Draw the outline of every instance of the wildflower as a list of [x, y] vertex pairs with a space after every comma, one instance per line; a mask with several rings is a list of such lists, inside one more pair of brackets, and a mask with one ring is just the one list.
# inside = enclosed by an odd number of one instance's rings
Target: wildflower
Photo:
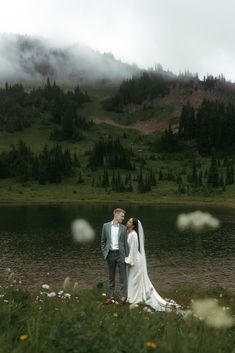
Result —
[[129, 308], [130, 310], [134, 309], [138, 307], [138, 304], [133, 303], [131, 304], [130, 304]]
[[49, 290], [50, 286], [47, 284], [43, 284], [42, 287], [44, 289]]
[[102, 293], [102, 296], [106, 297], [106, 293]]
[[64, 297], [67, 298], [71, 299], [69, 298], [71, 298], [71, 294], [69, 293], [64, 293]]
[[93, 241], [95, 237], [95, 232], [91, 225], [85, 220], [83, 219], [76, 219], [78, 220], [74, 220], [71, 226], [71, 230], [73, 237], [76, 242], [86, 242]]
[[74, 292], [78, 292], [79, 288], [78, 282], [76, 282], [75, 281], [74, 286], [73, 288]]
[[8, 303], [9, 301], [6, 299], [4, 299], [4, 303]]
[[63, 289], [65, 290], [69, 290], [71, 287], [71, 280], [69, 276], [67, 276], [64, 281], [63, 285]]
[[14, 277], [14, 272], [11, 272], [8, 277], [8, 280], [11, 281]]
[[23, 334], [19, 336], [19, 340], [21, 341], [25, 341], [28, 340], [29, 336], [27, 334]]
[[234, 318], [230, 316], [228, 312], [223, 310], [218, 304], [218, 302], [214, 299], [205, 299], [201, 300], [195, 300], [195, 301], [192, 305], [192, 309], [194, 314], [200, 318], [205, 321], [206, 325], [211, 327], [218, 328], [228, 328], [234, 325], [235, 323], [235, 322]]
[[192, 317], [192, 311], [190, 310], [184, 310], [186, 311], [182, 311], [183, 318], [186, 320]]
[[61, 290], [58, 292], [58, 296], [61, 296], [64, 292], [65, 291]]
[[148, 307], [145, 306], [143, 309], [143, 311], [150, 313], [153, 311]]
[[215, 218], [210, 214], [206, 212], [197, 211], [186, 214], [180, 214], [177, 219], [177, 227], [180, 231], [189, 230], [187, 229], [192, 230], [198, 232], [202, 231], [206, 229], [215, 229], [219, 227], [219, 220]]
[[145, 345], [145, 347], [152, 349], [156, 348], [157, 347], [157, 343], [154, 341], [146, 341], [144, 345]]
[[118, 313], [114, 312], [116, 313], [113, 313], [113, 317], [118, 317]]
[[56, 296], [56, 293], [55, 292], [51, 292], [47, 294], [47, 297], [51, 298]]

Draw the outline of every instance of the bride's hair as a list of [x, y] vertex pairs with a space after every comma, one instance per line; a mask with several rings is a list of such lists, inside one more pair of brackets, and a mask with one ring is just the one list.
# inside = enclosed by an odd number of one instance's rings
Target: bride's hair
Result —
[[135, 230], [137, 234], [138, 238], [138, 251], [140, 251], [140, 247], [139, 234], [138, 223], [138, 219], [136, 218], [132, 218], [133, 222], [133, 230]]

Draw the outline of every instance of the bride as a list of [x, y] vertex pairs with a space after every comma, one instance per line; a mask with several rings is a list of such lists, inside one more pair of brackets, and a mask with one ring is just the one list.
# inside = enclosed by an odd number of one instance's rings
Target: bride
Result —
[[144, 303], [152, 308], [157, 311], [170, 311], [179, 309], [180, 305], [176, 304], [173, 300], [166, 300], [161, 297], [157, 292], [153, 286], [148, 276], [145, 252], [144, 245], [144, 235], [143, 228], [141, 223], [138, 219], [134, 218], [130, 218], [127, 223], [128, 240], [129, 250], [129, 256], [125, 258], [125, 261], [128, 266], [128, 297], [127, 301], [132, 304]]

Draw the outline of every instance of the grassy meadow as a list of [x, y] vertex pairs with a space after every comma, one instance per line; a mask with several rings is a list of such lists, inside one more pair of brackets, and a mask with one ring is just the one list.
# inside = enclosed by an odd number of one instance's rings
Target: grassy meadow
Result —
[[[92, 290], [80, 292], [78, 288], [65, 291], [53, 292], [51, 288], [47, 289], [39, 288], [37, 293], [30, 293], [16, 285], [0, 289], [0, 314], [1, 318], [0, 353], [18, 353], [22, 352], [35, 353], [65, 353], [70, 352], [99, 353], [139, 352], [184, 353], [234, 353], [234, 345], [235, 327], [218, 327], [208, 326], [205, 321], [189, 314], [182, 315], [174, 313], [163, 313], [151, 311], [148, 307], [141, 305], [132, 309], [128, 304], [121, 307], [114, 304], [108, 306], [104, 305], [105, 297], [105, 289], [101, 282]], [[199, 298], [213, 298], [217, 299], [219, 306], [228, 312], [231, 316], [235, 314], [235, 295], [221, 288], [180, 287], [167, 291], [161, 290], [163, 295], [174, 299], [183, 306], [185, 310], [190, 309], [191, 303]]]

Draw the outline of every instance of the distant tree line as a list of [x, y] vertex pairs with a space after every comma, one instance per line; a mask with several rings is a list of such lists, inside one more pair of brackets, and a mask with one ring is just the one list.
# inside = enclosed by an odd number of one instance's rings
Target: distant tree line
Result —
[[58, 125], [57, 129], [53, 131], [51, 137], [56, 140], [67, 139], [77, 139], [81, 129], [87, 128], [91, 125], [85, 119], [81, 117], [79, 110], [83, 105], [86, 102], [90, 100], [87, 92], [84, 93], [78, 86], [72, 91], [68, 91], [66, 92], [55, 83], [52, 84], [48, 78], [46, 84], [42, 87], [38, 87], [27, 91], [21, 84], [10, 85], [6, 83], [4, 88], [0, 88], [0, 130], [10, 132], [18, 131], [30, 126], [35, 118], [44, 118]]
[[151, 72], [145, 72], [140, 75], [124, 81], [122, 82], [116, 95], [111, 98], [104, 101], [103, 104], [104, 109], [111, 111], [119, 112], [123, 111], [123, 106], [130, 104], [140, 104], [147, 100], [151, 100], [158, 97], [163, 97], [169, 93], [169, 89], [170, 83], [163, 75], [153, 71]]
[[196, 110], [189, 104], [183, 107], [180, 118], [179, 129], [179, 138], [184, 141], [191, 140], [195, 140], [198, 146], [199, 152], [207, 154], [211, 152], [213, 149], [218, 150], [227, 150], [235, 147], [235, 108], [232, 104], [226, 105], [222, 103], [204, 100], [197, 110]]
[[0, 155], [0, 178], [16, 178], [23, 182], [30, 180], [37, 180], [40, 184], [53, 183], [61, 183], [63, 177], [68, 177], [73, 175], [75, 167], [79, 167], [80, 163], [76, 153], [72, 154], [69, 149], [62, 150], [61, 145], [56, 145], [50, 148], [45, 145], [43, 149], [36, 155], [22, 140], [16, 146], [12, 145], [10, 150], [6, 152], [2, 152]]
[[150, 149], [157, 152], [167, 152], [171, 153], [185, 151], [188, 147], [184, 142], [191, 141], [196, 146], [200, 154], [208, 155], [212, 154], [212, 151], [231, 152], [235, 150], [235, 107], [230, 104], [226, 105], [222, 103], [204, 100], [197, 110], [190, 104], [183, 106], [179, 123], [179, 129], [174, 132], [170, 124], [168, 128], [163, 132], [160, 139], [157, 136], [152, 143]]
[[[124, 175], [121, 174], [119, 170], [114, 170], [110, 172], [104, 167], [102, 175], [93, 176], [92, 181], [92, 187], [96, 188], [103, 187], [106, 191], [111, 192], [111, 191], [118, 192], [132, 192], [135, 190], [140, 193], [144, 193], [152, 191], [152, 187], [157, 185], [155, 174], [151, 168], [144, 173], [141, 167], [138, 174], [139, 175], [134, 174], [130, 172]], [[133, 186], [133, 183], [135, 183], [136, 187]]]
[[124, 169], [131, 170], [135, 168], [131, 161], [131, 157], [133, 156], [133, 152], [130, 148], [124, 147], [118, 138], [116, 139], [108, 138], [110, 139], [105, 139], [97, 141], [92, 149], [88, 153], [88, 167], [94, 170], [100, 167], [105, 167], [109, 169]]
[[180, 193], [199, 192], [210, 192], [214, 190], [226, 191], [226, 186], [234, 184], [235, 180], [234, 169], [234, 161], [227, 157], [222, 161], [216, 158], [214, 151], [212, 154], [210, 163], [208, 167], [203, 169], [200, 162], [198, 162], [194, 158], [192, 162], [191, 172], [187, 174], [185, 179], [182, 174], [178, 176], [177, 180], [178, 186], [178, 190]]

